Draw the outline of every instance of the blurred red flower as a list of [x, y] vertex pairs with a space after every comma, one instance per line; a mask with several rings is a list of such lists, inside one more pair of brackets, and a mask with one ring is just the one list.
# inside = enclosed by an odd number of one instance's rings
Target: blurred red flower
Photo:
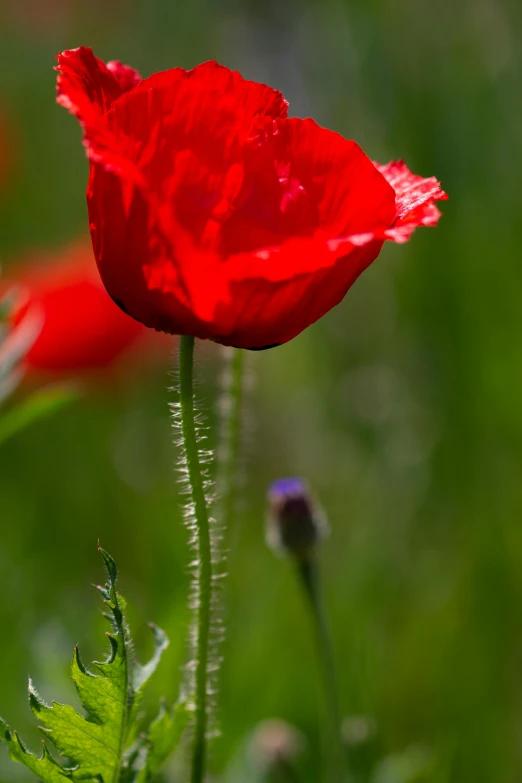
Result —
[[288, 341], [339, 303], [358, 276], [377, 256], [385, 239], [405, 242], [417, 225], [435, 225], [440, 215], [433, 202], [446, 197], [436, 179], [413, 176], [402, 162], [377, 167], [354, 142], [321, 127], [310, 119], [287, 118], [288, 105], [279, 91], [250, 81], [212, 61], [188, 71], [177, 67], [142, 80], [136, 71], [117, 62], [103, 63], [84, 47], [59, 54], [58, 101], [77, 116], [84, 130], [84, 141], [91, 166], [87, 195], [92, 239], [99, 271], [109, 293], [124, 311], [148, 326], [168, 333], [189, 334], [240, 347], [262, 348]]
[[2, 278], [3, 288], [12, 289], [15, 294], [15, 306], [12, 320], [17, 325], [23, 322], [39, 323], [37, 334], [23, 361], [29, 369], [66, 374], [105, 369], [114, 364], [136, 344], [146, 331], [142, 325], [126, 315], [113, 303], [103, 287], [92, 260], [92, 251], [83, 244], [68, 249], [58, 256], [33, 256], [30, 261], [14, 268], [10, 274]]

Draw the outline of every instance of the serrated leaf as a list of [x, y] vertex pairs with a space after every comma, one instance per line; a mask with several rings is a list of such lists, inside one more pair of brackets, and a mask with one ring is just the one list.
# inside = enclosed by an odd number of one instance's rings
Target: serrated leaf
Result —
[[153, 656], [146, 665], [136, 665], [133, 674], [133, 688], [139, 692], [143, 687], [155, 671], [160, 661], [162, 654], [169, 645], [169, 641], [164, 631], [153, 623], [148, 623], [151, 629], [154, 637], [154, 649]]
[[40, 729], [50, 739], [61, 754], [70, 759], [77, 770], [73, 774], [73, 778], [79, 780], [90, 780], [99, 776], [109, 783], [117, 780], [122, 759], [121, 739], [123, 735], [122, 726], [122, 716], [116, 713], [126, 713], [126, 708], [114, 710], [115, 718], [113, 723], [99, 723], [88, 721], [77, 713], [72, 707], [56, 703], [49, 705], [40, 700], [31, 683], [30, 690], [30, 705], [35, 716], [41, 722]]
[[63, 783], [66, 781], [71, 782], [72, 776], [70, 772], [58, 765], [50, 755], [44, 743], [42, 743], [42, 756], [39, 757], [29, 751], [22, 742], [16, 732], [12, 732], [4, 721], [0, 717], [0, 735], [8, 746], [10, 757], [15, 761], [21, 762], [45, 783]]
[[148, 762], [149, 741], [132, 745], [137, 732], [137, 710], [144, 685], [157, 666], [161, 654], [168, 644], [165, 634], [157, 626], [152, 626], [155, 640], [155, 649], [151, 662], [141, 667], [134, 658], [132, 644], [124, 616], [125, 602], [116, 590], [117, 569], [114, 560], [100, 548], [108, 575], [108, 582], [105, 587], [99, 588], [108, 611], [105, 616], [111, 621], [111, 632], [107, 634], [110, 645], [109, 655], [105, 661], [94, 662], [88, 670], [82, 661], [77, 647], [74, 651], [71, 672], [80, 700], [87, 714], [85, 718], [72, 707], [54, 702], [50, 706], [42, 700], [31, 682], [29, 686], [30, 706], [46, 739], [50, 740], [62, 756], [70, 760], [70, 766], [62, 766], [50, 754], [44, 741], [44, 755], [40, 758], [28, 751], [18, 737], [4, 722], [0, 720], [0, 737], [8, 744], [12, 758], [22, 763], [47, 783], [64, 783], [64, 779], [75, 781], [95, 780], [102, 783], [143, 783], [150, 776]]
[[154, 775], [164, 764], [179, 744], [181, 737], [187, 726], [190, 716], [186, 701], [180, 701], [171, 708], [167, 708], [163, 703], [156, 719], [150, 724], [148, 738], [150, 744], [147, 764], [150, 776]]

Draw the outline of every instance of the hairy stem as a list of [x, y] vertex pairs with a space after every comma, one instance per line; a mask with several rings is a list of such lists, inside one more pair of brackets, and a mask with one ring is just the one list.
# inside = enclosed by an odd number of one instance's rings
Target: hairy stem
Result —
[[196, 631], [195, 708], [195, 728], [191, 775], [191, 783], [201, 783], [204, 775], [206, 756], [207, 711], [208, 687], [207, 688], [212, 588], [212, 558], [209, 517], [206, 501], [198, 447], [194, 412], [193, 373], [194, 338], [189, 336], [180, 336], [179, 376], [181, 427], [196, 526], [198, 561], [198, 591]]
[[307, 558], [299, 562], [299, 573], [311, 610], [324, 690], [326, 711], [327, 744], [325, 748], [327, 755], [329, 783], [339, 783], [343, 780], [344, 768], [344, 754], [340, 734], [341, 718], [339, 706], [333, 651], [327, 625], [319, 584], [317, 565], [314, 559]]
[[243, 381], [244, 351], [240, 349], [227, 348], [227, 365], [225, 370], [221, 403], [221, 441], [219, 449], [219, 458], [217, 484], [220, 509], [220, 522], [229, 536], [235, 514], [237, 498], [238, 472], [238, 463], [241, 441], [241, 418], [243, 398]]

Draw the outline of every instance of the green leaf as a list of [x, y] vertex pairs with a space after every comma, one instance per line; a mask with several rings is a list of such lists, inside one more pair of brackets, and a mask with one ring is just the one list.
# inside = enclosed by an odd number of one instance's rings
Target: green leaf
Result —
[[21, 762], [45, 783], [64, 783], [64, 781], [71, 781], [72, 777], [71, 771], [64, 768], [60, 767], [50, 755], [44, 743], [42, 743], [43, 749], [41, 758], [39, 758], [28, 750], [22, 742], [16, 732], [12, 732], [4, 721], [0, 717], [0, 737], [8, 744], [11, 758], [16, 761]]
[[190, 716], [186, 700], [181, 700], [169, 709], [165, 704], [161, 705], [160, 712], [155, 720], [150, 724], [148, 738], [149, 745], [148, 760], [148, 767], [150, 776], [156, 774], [179, 744], [183, 733], [187, 726]]
[[154, 637], [154, 652], [152, 657], [148, 663], [144, 665], [136, 664], [133, 674], [133, 687], [136, 691], [141, 692], [141, 690], [155, 671], [160, 661], [162, 654], [169, 644], [169, 642], [165, 632], [153, 623], [148, 623], [151, 629]]
[[135, 747], [133, 751], [129, 753], [125, 764], [122, 768], [122, 773], [120, 777], [120, 783], [145, 783], [149, 779], [148, 758], [148, 747], [142, 742]]
[[75, 781], [96, 781], [104, 783], [145, 783], [166, 759], [179, 740], [184, 727], [181, 707], [176, 707], [171, 711], [163, 710], [150, 727], [150, 736], [144, 734], [135, 742], [138, 731], [138, 709], [144, 686], [156, 668], [168, 641], [163, 631], [152, 624], [155, 646], [151, 660], [142, 667], [135, 659], [129, 632], [124, 617], [125, 601], [116, 591], [117, 568], [114, 560], [100, 547], [100, 553], [107, 569], [108, 583], [99, 589], [107, 609], [105, 616], [110, 622], [111, 630], [107, 635], [111, 647], [106, 661], [94, 662], [87, 670], [82, 661], [77, 647], [74, 651], [71, 674], [87, 717], [82, 716], [72, 707], [54, 702], [50, 706], [43, 701], [30, 680], [29, 687], [30, 707], [38, 720], [45, 739], [50, 740], [61, 756], [71, 761], [67, 766], [60, 764], [51, 756], [45, 741], [41, 758], [28, 751], [15, 733], [0, 718], [0, 736], [7, 744], [12, 758], [24, 764], [46, 783], [63, 783], [64, 779]]
[[0, 444], [4, 441], [38, 420], [52, 415], [66, 405], [79, 398], [80, 394], [78, 390], [68, 386], [54, 386], [45, 388], [33, 393], [20, 403], [9, 410], [0, 414]]

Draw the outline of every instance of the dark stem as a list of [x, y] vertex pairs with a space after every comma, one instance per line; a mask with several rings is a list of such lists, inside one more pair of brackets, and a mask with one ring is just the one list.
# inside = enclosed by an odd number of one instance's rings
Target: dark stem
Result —
[[344, 771], [344, 753], [342, 745], [340, 732], [341, 722], [333, 650], [326, 620], [319, 583], [317, 563], [313, 558], [309, 557], [299, 561], [298, 565], [299, 575], [307, 597], [312, 616], [324, 691], [327, 723], [327, 743], [326, 747], [328, 766], [328, 780], [332, 783], [342, 783]]
[[278, 767], [279, 775], [279, 780], [283, 783], [299, 783], [299, 779], [295, 769], [289, 761], [285, 760], [281, 760]]

